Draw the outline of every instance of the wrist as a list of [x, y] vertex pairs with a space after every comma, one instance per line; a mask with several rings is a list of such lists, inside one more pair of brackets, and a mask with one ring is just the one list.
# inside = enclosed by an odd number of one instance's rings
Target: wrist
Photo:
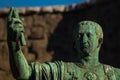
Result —
[[18, 42], [14, 41], [7, 41], [9, 49], [14, 51], [18, 51], [20, 48], [19, 42], [17, 41]]
[[11, 38], [7, 38], [7, 42], [19, 42], [16, 40]]

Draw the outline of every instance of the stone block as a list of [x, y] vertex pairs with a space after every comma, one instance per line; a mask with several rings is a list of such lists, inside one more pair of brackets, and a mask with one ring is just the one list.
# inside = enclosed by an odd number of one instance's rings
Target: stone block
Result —
[[31, 30], [31, 36], [30, 34], [29, 38], [34, 39], [39, 39], [44, 38], [44, 36], [45, 32], [43, 27], [33, 27]]
[[0, 18], [0, 40], [6, 40], [6, 28], [7, 30], [6, 25], [4, 18]]
[[42, 48], [46, 48], [47, 46], [48, 40], [47, 39], [44, 39], [40, 40], [35, 40], [31, 42], [32, 51], [35, 52], [40, 52], [38, 51]]
[[41, 12], [53, 12], [53, 8], [50, 6], [46, 6], [48, 7], [42, 7], [40, 11]]
[[63, 6], [53, 6], [53, 10], [56, 12], [64, 12], [65, 8], [64, 4]]
[[33, 21], [34, 23], [32, 16], [26, 16], [24, 19], [24, 23], [25, 27], [30, 28], [33, 26]]

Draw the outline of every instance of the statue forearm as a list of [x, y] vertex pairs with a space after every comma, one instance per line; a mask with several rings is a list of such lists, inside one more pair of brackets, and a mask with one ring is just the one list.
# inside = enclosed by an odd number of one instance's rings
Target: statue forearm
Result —
[[9, 52], [10, 53], [9, 56], [11, 69], [13, 74], [15, 78], [26, 79], [28, 79], [29, 78], [31, 73], [31, 69], [28, 64], [22, 52], [18, 43], [19, 42], [15, 42], [12, 41], [8, 42]]

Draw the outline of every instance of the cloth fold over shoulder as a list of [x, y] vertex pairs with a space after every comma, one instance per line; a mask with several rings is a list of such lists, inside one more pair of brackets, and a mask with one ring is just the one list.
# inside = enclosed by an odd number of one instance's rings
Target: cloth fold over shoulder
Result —
[[64, 66], [64, 62], [60, 61], [56, 61], [54, 62], [47, 62], [42, 64], [38, 62], [34, 62], [30, 64], [32, 71], [31, 77], [30, 80], [63, 80]]

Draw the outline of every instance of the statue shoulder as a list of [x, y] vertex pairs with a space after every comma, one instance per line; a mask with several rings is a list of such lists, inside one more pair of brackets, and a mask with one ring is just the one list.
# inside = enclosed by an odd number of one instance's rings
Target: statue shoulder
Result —
[[119, 80], [120, 78], [120, 69], [119, 68], [115, 68], [115, 67], [109, 65], [103, 64], [104, 66], [104, 70], [106, 74], [109, 78], [115, 78], [112, 80]]
[[115, 76], [116, 74], [116, 79], [119, 80], [120, 78], [120, 69], [118, 68], [114, 68]]

